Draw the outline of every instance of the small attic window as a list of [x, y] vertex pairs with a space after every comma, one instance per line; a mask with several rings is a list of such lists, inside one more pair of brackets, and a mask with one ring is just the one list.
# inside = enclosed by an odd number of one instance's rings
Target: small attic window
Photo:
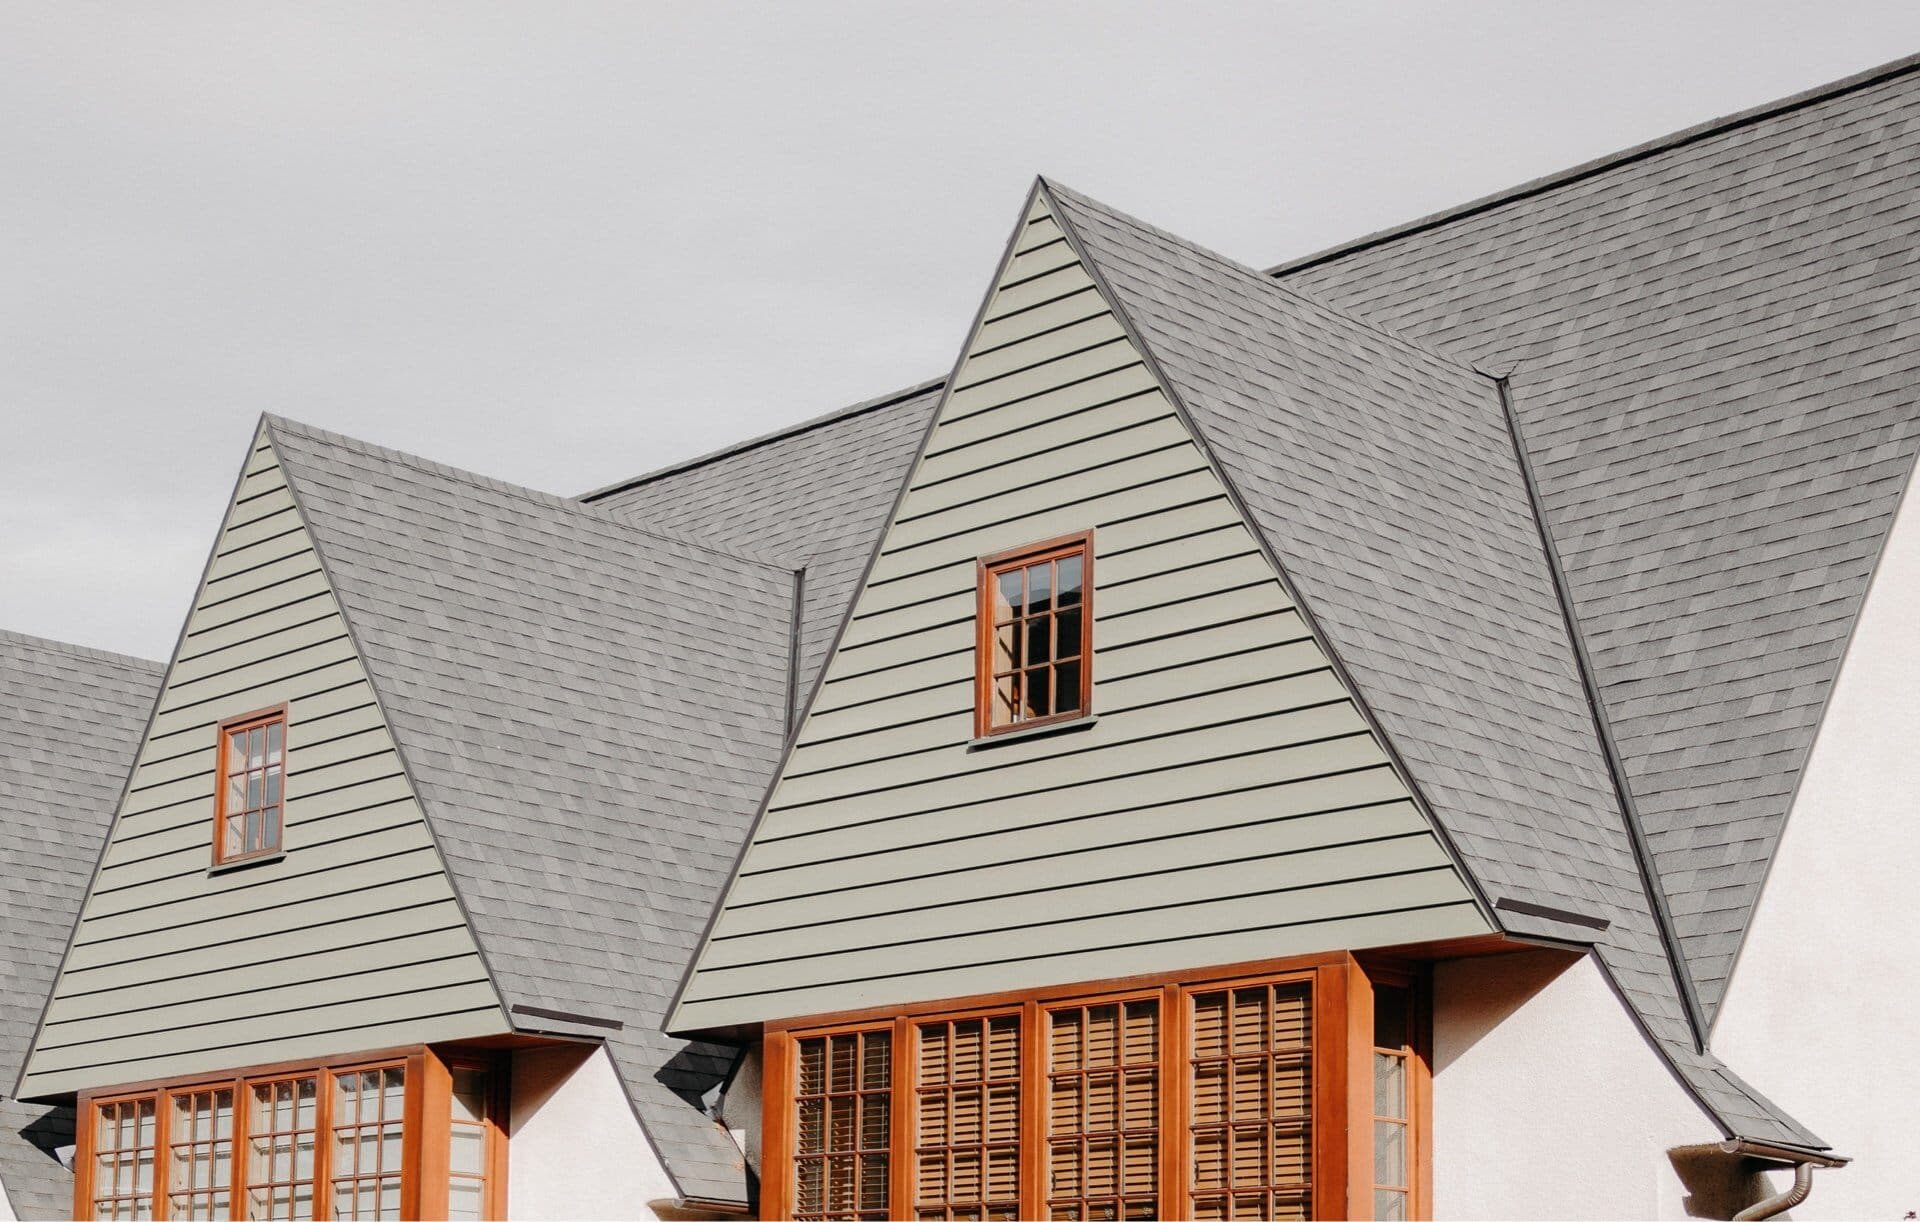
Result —
[[979, 564], [979, 604], [977, 629], [976, 736], [980, 737], [1084, 716], [1091, 710], [1091, 649], [1092, 535], [1090, 531], [983, 558]]
[[232, 718], [220, 723], [214, 830], [214, 860], [217, 865], [281, 851], [284, 765], [287, 716], [285, 705]]

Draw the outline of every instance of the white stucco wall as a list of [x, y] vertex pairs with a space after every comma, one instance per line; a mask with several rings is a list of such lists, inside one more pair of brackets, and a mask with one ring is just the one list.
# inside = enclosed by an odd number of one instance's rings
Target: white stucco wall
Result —
[[652, 1219], [660, 1216], [648, 1203], [672, 1201], [676, 1196], [671, 1182], [634, 1115], [615, 1068], [605, 1050], [570, 1046], [517, 1052], [513, 1060], [507, 1211], [514, 1220], [555, 1219]]
[[1900, 1217], [1920, 1207], [1920, 1113], [1911, 1096], [1916, 1074], [1907, 1049], [1920, 1015], [1920, 908], [1914, 879], [1920, 868], [1920, 510], [1910, 489], [1890, 538], [1840, 674], [1713, 1033], [1712, 1046], [1735, 1070], [1855, 1162], [1844, 1170], [1816, 1173], [1811, 1199], [1793, 1212], [1796, 1218]]
[[17, 1216], [12, 1207], [6, 1192], [4, 1183], [0, 1183], [0, 1222], [16, 1222]]
[[1683, 1218], [1689, 1216], [1685, 1188], [1669, 1159], [1668, 1148], [1716, 1141], [1720, 1132], [1681, 1088], [1641, 1035], [1591, 960], [1559, 952], [1541, 951], [1440, 963], [1434, 977], [1433, 1165], [1435, 1218]]

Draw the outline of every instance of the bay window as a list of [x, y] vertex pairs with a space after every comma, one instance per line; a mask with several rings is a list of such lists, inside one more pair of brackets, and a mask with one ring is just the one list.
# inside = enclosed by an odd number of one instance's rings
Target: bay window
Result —
[[763, 1217], [1011, 1220], [1038, 1217], [1076, 1222], [1161, 1218], [1414, 1218], [1427, 1209], [1421, 1179], [1427, 1099], [1421, 992], [1413, 969], [1330, 954], [1229, 970], [1186, 972], [1150, 985], [1077, 986], [849, 1016], [831, 1029], [772, 1023], [765, 1035]]

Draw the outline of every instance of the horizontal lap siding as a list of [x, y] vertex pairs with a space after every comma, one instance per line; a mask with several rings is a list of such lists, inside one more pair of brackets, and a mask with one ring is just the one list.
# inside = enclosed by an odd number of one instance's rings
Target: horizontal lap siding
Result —
[[[374, 1047], [502, 1032], [507, 1026], [349, 635], [269, 448], [255, 453], [172, 668], [33, 1054], [25, 1094], [46, 1093]], [[283, 702], [289, 706], [283, 860], [210, 876], [217, 726], [222, 718]]]
[[[1305, 952], [1484, 932], [1469, 895], [1216, 476], [1050, 219], [1035, 220], [1025, 234], [960, 373], [699, 963], [677, 1022], [688, 1029]], [[1088, 528], [1095, 530], [1095, 725], [1085, 730], [971, 750], [976, 559], [981, 555]]]

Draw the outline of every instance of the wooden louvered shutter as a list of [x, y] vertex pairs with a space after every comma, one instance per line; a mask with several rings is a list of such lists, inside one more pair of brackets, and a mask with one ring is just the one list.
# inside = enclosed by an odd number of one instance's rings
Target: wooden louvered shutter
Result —
[[921, 1023], [916, 1028], [915, 1115], [915, 1216], [921, 1219], [1016, 1219], [1019, 1213], [1020, 1014]]
[[1311, 986], [1303, 981], [1202, 991], [1193, 993], [1189, 1060], [1192, 1086], [1189, 1132], [1191, 1160], [1190, 1187], [1195, 1218], [1308, 1218], [1312, 1205], [1311, 1045], [1312, 1041]]
[[1052, 1219], [1141, 1219], [1154, 1217], [1158, 1209], [1160, 1012], [1157, 998], [1144, 998], [1085, 1006], [1048, 1010], [1047, 1205]]

